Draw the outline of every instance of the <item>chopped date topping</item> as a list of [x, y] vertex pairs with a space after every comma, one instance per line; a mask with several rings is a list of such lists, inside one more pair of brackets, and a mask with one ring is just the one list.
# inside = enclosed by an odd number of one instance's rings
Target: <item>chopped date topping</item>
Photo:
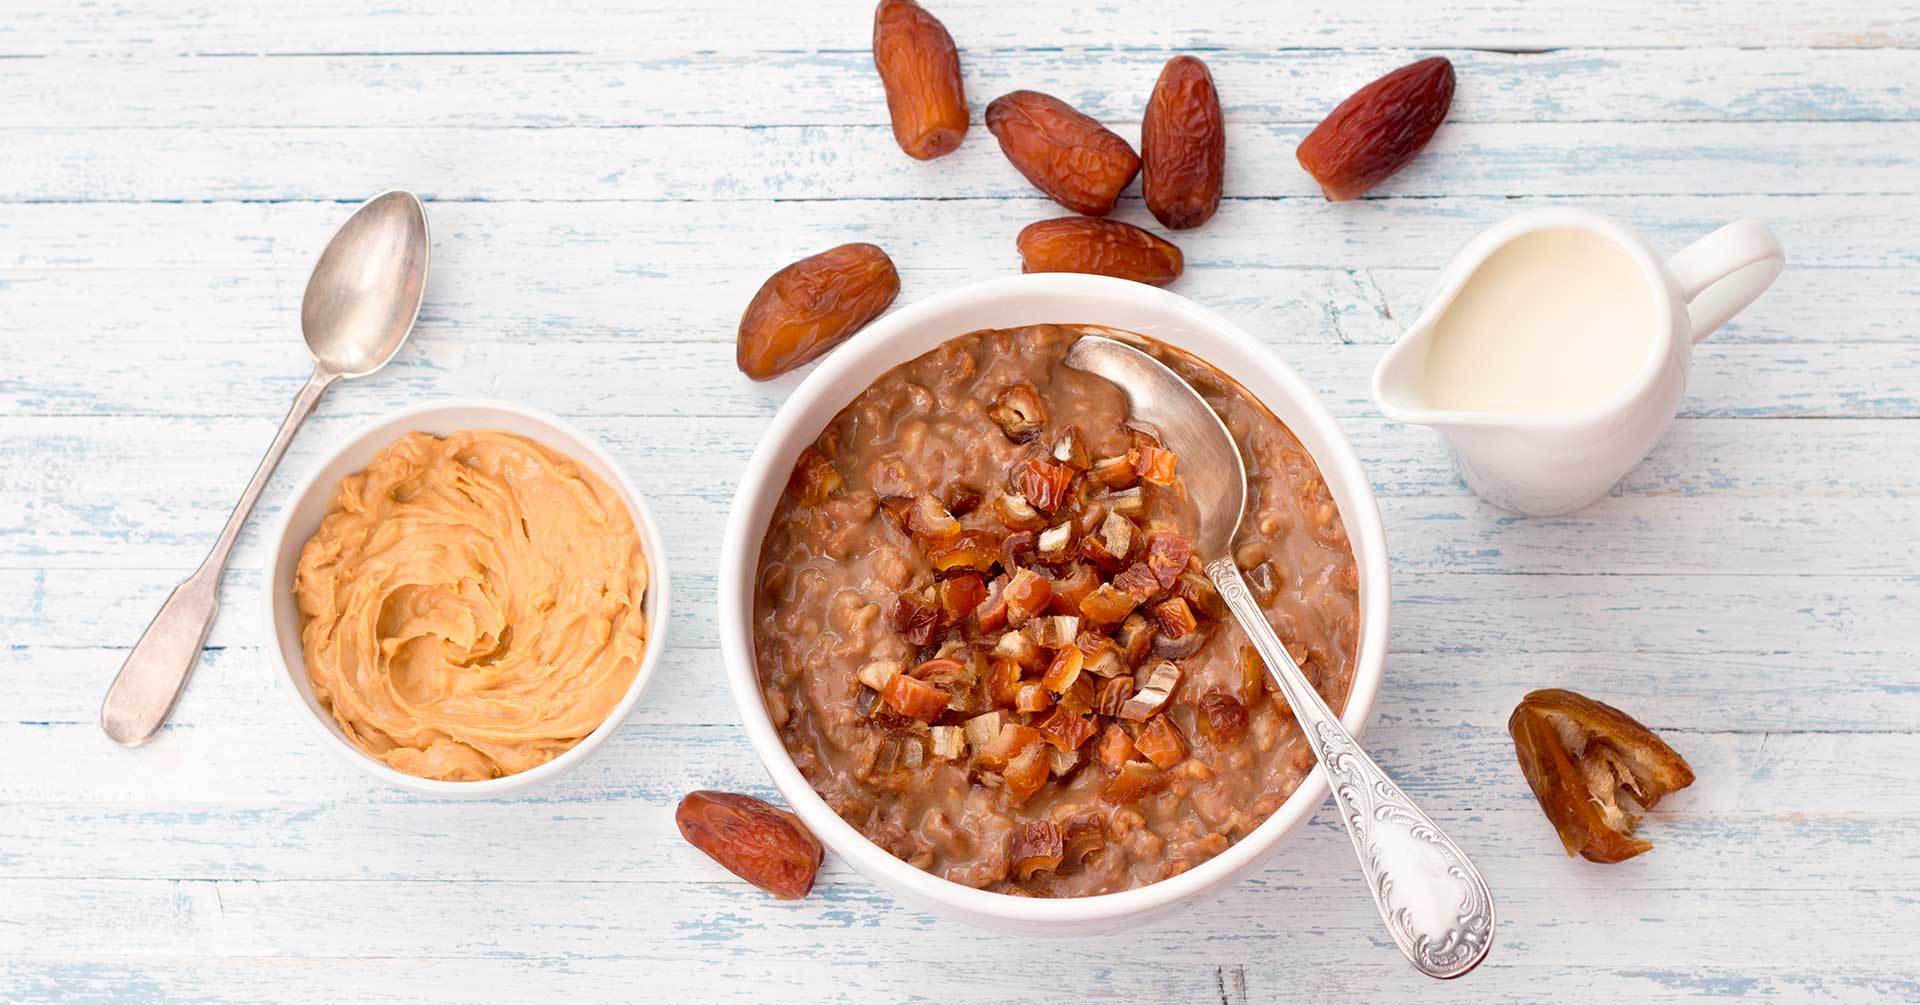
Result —
[[1138, 666], [1145, 658], [1154, 640], [1155, 629], [1147, 617], [1136, 612], [1128, 615], [1114, 635], [1115, 641], [1121, 649], [1124, 661], [1128, 668]]
[[1080, 715], [1091, 715], [1094, 711], [1093, 704], [1098, 694], [1093, 678], [1082, 674], [1059, 696], [1058, 705]]
[[1120, 804], [1130, 804], [1165, 790], [1169, 783], [1169, 777], [1149, 761], [1127, 761], [1119, 770], [1102, 788], [1100, 796], [1107, 801]]
[[1183, 534], [1165, 530], [1155, 532], [1149, 540], [1145, 562], [1162, 589], [1170, 589], [1183, 571], [1187, 569], [1193, 550], [1193, 539]]
[[1183, 639], [1197, 631], [1198, 627], [1197, 621], [1185, 600], [1178, 597], [1174, 597], [1153, 606], [1152, 613], [1161, 634], [1167, 638], [1175, 640]]
[[1024, 713], [1044, 712], [1054, 704], [1052, 696], [1042, 681], [1024, 681], [1016, 688], [1015, 710]]
[[1045, 687], [1056, 694], [1064, 694], [1079, 680], [1084, 664], [1084, 654], [1075, 646], [1067, 645], [1057, 652], [1042, 680]]
[[933, 602], [911, 594], [902, 593], [896, 600], [889, 614], [889, 625], [904, 641], [916, 646], [928, 645], [931, 641], [940, 621], [940, 610]]
[[1038, 872], [1049, 871], [1059, 866], [1064, 856], [1064, 840], [1060, 827], [1049, 821], [1026, 823], [1010, 833], [1008, 853], [1012, 868], [1019, 879], [1026, 880]]
[[993, 655], [997, 658], [1011, 661], [1023, 667], [1037, 669], [1045, 663], [1045, 656], [1039, 645], [1023, 632], [1017, 631], [1008, 631], [1002, 634], [993, 651]]
[[1219, 620], [1228, 614], [1224, 600], [1207, 577], [1197, 572], [1187, 571], [1178, 576], [1170, 590], [1174, 596], [1184, 600], [1195, 613], [1212, 620]]
[[1096, 534], [1091, 534], [1082, 539], [1081, 549], [1083, 556], [1102, 568], [1117, 569], [1124, 566], [1133, 546], [1135, 526], [1131, 520], [1117, 513], [1110, 512], [1100, 526]]
[[1063, 429], [1056, 441], [1052, 453], [1053, 459], [1077, 471], [1087, 471], [1092, 463], [1078, 426], [1069, 425]]
[[1102, 625], [1112, 625], [1120, 623], [1132, 612], [1137, 603], [1132, 597], [1116, 588], [1110, 582], [1099, 586], [1082, 601], [1079, 607], [1081, 614], [1094, 623]]
[[1046, 421], [1046, 411], [1037, 391], [1029, 384], [1022, 383], [1011, 386], [1001, 393], [987, 415], [998, 425], [1009, 439], [1016, 443], [1027, 443], [1038, 437]]
[[947, 691], [907, 674], [897, 674], [889, 679], [881, 694], [886, 703], [903, 716], [930, 723], [946, 710], [950, 697]]
[[1163, 588], [1154, 573], [1146, 563], [1135, 562], [1113, 579], [1113, 585], [1138, 603], [1143, 603], [1159, 593]]
[[841, 474], [821, 452], [811, 445], [802, 451], [797, 461], [788, 486], [805, 506], [816, 506], [843, 487], [844, 480]]
[[1102, 677], [1112, 677], [1126, 672], [1129, 668], [1122, 666], [1119, 648], [1108, 637], [1089, 631], [1084, 631], [1076, 641], [1076, 646], [1086, 655], [1084, 667], [1089, 673]]
[[1065, 574], [1052, 581], [1053, 609], [1064, 614], [1080, 614], [1080, 603], [1098, 587], [1099, 581], [1096, 571], [1084, 563], [1072, 563]]
[[1101, 683], [1094, 707], [1099, 714], [1112, 718], [1120, 716], [1123, 708], [1132, 697], [1134, 692], [1134, 681], [1129, 677], [1121, 676], [1105, 679]]
[[977, 751], [993, 743], [1010, 722], [1007, 711], [995, 710], [970, 718], [962, 727], [967, 744]]
[[1037, 539], [1037, 552], [1042, 561], [1052, 564], [1061, 564], [1073, 556], [1073, 526], [1071, 522], [1060, 524], [1041, 533]]
[[859, 681], [877, 692], [883, 690], [891, 679], [904, 671], [904, 665], [896, 661], [874, 661], [862, 666], [857, 675]]
[[1255, 599], [1263, 605], [1271, 601], [1277, 595], [1282, 581], [1269, 562], [1262, 562], [1245, 572], [1244, 577]]
[[1019, 663], [1010, 659], [999, 659], [992, 664], [986, 678], [987, 699], [994, 705], [1004, 708], [1012, 708], [1015, 703], [1023, 669]]
[[918, 680], [944, 687], [956, 683], [969, 682], [975, 675], [974, 669], [969, 663], [949, 657], [937, 657], [922, 662], [912, 670], [911, 675]]
[[1142, 446], [1135, 449], [1138, 456], [1135, 462], [1141, 480], [1160, 486], [1171, 486], [1175, 482], [1177, 458], [1172, 451], [1156, 446]]
[[1216, 690], [1210, 690], [1200, 698], [1198, 722], [1200, 727], [1214, 742], [1223, 745], [1236, 743], [1245, 736], [1248, 728], [1248, 714], [1245, 706], [1229, 694]]
[[1170, 700], [1181, 679], [1181, 672], [1177, 665], [1169, 660], [1164, 660], [1151, 668], [1147, 683], [1137, 691], [1121, 710], [1120, 717], [1136, 721], [1143, 721], [1163, 710]]
[[[1173, 527], [1150, 521], [1144, 484], [1172, 485], [1176, 460], [1152, 430], [1129, 425], [1130, 448], [1120, 456], [1094, 459], [1079, 427], [1059, 428], [1044, 451], [1014, 463], [1007, 490], [988, 499], [964, 484], [911, 497], [884, 496], [878, 507], [925, 555], [934, 575], [895, 596], [886, 621], [920, 656], [918, 664], [876, 659], [860, 668], [857, 700], [864, 713], [883, 704], [901, 717], [873, 748], [871, 766], [882, 774], [927, 760], [965, 761], [978, 784], [1002, 788], [1015, 805], [1030, 799], [1051, 777], [1065, 780], [1094, 760], [1107, 778], [1100, 795], [1110, 803], [1134, 803], [1174, 784], [1165, 771], [1187, 761], [1191, 747], [1167, 710], [1183, 674], [1171, 660], [1196, 652], [1207, 636], [1201, 628], [1225, 615], [1209, 582], [1192, 568], [1193, 539]], [[1002, 391], [988, 413], [1013, 442], [1032, 443], [1046, 430], [1047, 410], [1031, 385], [1017, 384]], [[1231, 694], [1211, 690], [1199, 707], [1198, 727], [1216, 743], [1246, 733], [1246, 705]], [[1093, 813], [1078, 824], [1081, 858], [1106, 845], [1104, 818]], [[796, 468], [819, 469], [816, 481], [840, 483], [822, 455]], [[1234, 692], [1250, 696], [1259, 679], [1250, 675]], [[1160, 660], [1136, 680], [1150, 653]]]
[[1139, 752], [1125, 730], [1116, 723], [1109, 723], [1100, 738], [1096, 755], [1106, 773], [1112, 775], [1120, 771], [1124, 765], [1133, 759]]
[[930, 548], [927, 556], [935, 568], [943, 572], [963, 568], [985, 572], [991, 570], [1001, 557], [1001, 541], [989, 532], [976, 530], [962, 530], [949, 539]]
[[1055, 615], [1033, 619], [1027, 627], [1028, 634], [1036, 644], [1049, 649], [1061, 649], [1072, 645], [1078, 636], [1080, 619], [1074, 616]]
[[987, 588], [980, 575], [973, 572], [965, 572], [942, 580], [937, 587], [937, 595], [944, 619], [947, 624], [958, 622], [976, 609], [986, 600], [988, 593]]
[[1130, 453], [1096, 460], [1090, 471], [1092, 477], [1110, 489], [1129, 490], [1137, 486], [1139, 476], [1134, 456]]
[[930, 739], [933, 756], [945, 760], [957, 760], [965, 755], [967, 747], [964, 728], [960, 726], [935, 726], [931, 728]]
[[881, 513], [893, 527], [903, 534], [911, 534], [910, 525], [916, 501], [913, 497], [897, 495], [883, 495], [876, 502]]
[[1059, 824], [1064, 843], [1063, 861], [1075, 865], [1083, 864], [1087, 858], [1102, 849], [1107, 843], [1105, 822], [1098, 812], [1084, 811], [1069, 816]]
[[1011, 530], [1020, 531], [1036, 531], [1047, 526], [1047, 518], [1036, 510], [1023, 496], [1015, 493], [1007, 493], [997, 497], [994, 504], [996, 513], [1001, 523]]
[[1006, 626], [1007, 614], [1005, 588], [1009, 580], [1005, 575], [997, 577], [988, 584], [986, 597], [974, 612], [977, 629], [983, 633], [998, 632]]
[[1056, 747], [1049, 747], [1048, 756], [1050, 772], [1054, 778], [1063, 778], [1082, 767], [1089, 758], [1088, 748], [1076, 750], [1062, 750]]
[[1063, 706], [1056, 706], [1050, 714], [1035, 727], [1050, 744], [1061, 750], [1077, 750], [1094, 736], [1097, 728], [1091, 721]]
[[1054, 513], [1066, 498], [1069, 487], [1076, 473], [1071, 467], [1042, 458], [1033, 458], [1014, 470], [1013, 488], [1036, 508], [1046, 513]]
[[1166, 715], [1156, 715], [1147, 721], [1134, 740], [1136, 746], [1141, 753], [1158, 767], [1164, 770], [1170, 769], [1187, 757], [1187, 746], [1178, 729]]
[[908, 512], [908, 529], [915, 537], [932, 542], [940, 542], [950, 540], [961, 532], [961, 527], [958, 521], [940, 501], [930, 494], [922, 494], [914, 499], [912, 507]]
[[1022, 626], [1031, 618], [1041, 613], [1047, 608], [1052, 596], [1051, 582], [1032, 570], [1023, 568], [1014, 573], [1005, 591], [1008, 604], [1008, 622], [1016, 627]]

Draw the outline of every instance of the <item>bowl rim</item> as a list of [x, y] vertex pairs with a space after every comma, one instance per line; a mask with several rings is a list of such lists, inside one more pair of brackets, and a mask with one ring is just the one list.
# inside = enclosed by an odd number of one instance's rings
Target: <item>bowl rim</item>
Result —
[[[885, 851], [833, 811], [794, 765], [764, 706], [753, 647], [751, 605], [739, 603], [742, 581], [751, 582], [765, 528], [746, 526], [757, 495], [786, 482], [781, 445], [804, 433], [793, 453], [819, 433], [798, 429], [801, 413], [823, 398], [833, 401], [836, 413], [871, 382], [853, 377], [869, 356], [952, 310], [1001, 298], [1041, 294], [1097, 299], [1177, 318], [1258, 362], [1325, 449], [1309, 451], [1324, 479], [1344, 486], [1354, 505], [1340, 507], [1363, 582], [1358, 658], [1341, 722], [1357, 736], [1370, 719], [1384, 672], [1391, 594], [1384, 529], [1372, 486], [1346, 433], [1315, 390], [1286, 361], [1235, 322], [1179, 294], [1124, 280], [1080, 274], [1027, 274], [977, 282], [938, 293], [888, 314], [824, 359], [782, 404], [761, 436], [739, 482], [724, 532], [718, 579], [719, 637], [729, 685], [750, 741], [781, 794], [809, 827], [856, 869], [894, 893], [952, 910], [974, 923], [1087, 927], [1119, 925], [1164, 908], [1189, 902], [1245, 873], [1316, 812], [1330, 793], [1324, 772], [1317, 764], [1273, 814], [1229, 849], [1181, 874], [1123, 891], [1076, 898], [1027, 898], [971, 888], [917, 868]], [[1211, 364], [1206, 353], [1178, 344]], [[1248, 386], [1257, 401], [1267, 400]]]
[[[670, 613], [670, 583], [663, 539], [647, 502], [622, 465], [589, 434], [552, 413], [502, 400], [478, 397], [448, 397], [422, 401], [390, 411], [357, 426], [324, 451], [287, 496], [275, 520], [263, 566], [261, 600], [271, 660], [284, 693], [326, 746], [382, 782], [425, 795], [462, 799], [478, 799], [509, 794], [555, 779], [576, 767], [617, 731], [636, 707], [655, 672], [667, 643]], [[419, 427], [423, 418], [460, 409], [496, 413], [543, 425], [553, 438], [571, 441], [560, 445], [551, 438], [519, 433], [571, 457], [589, 456], [611, 476], [606, 479], [623, 500], [634, 522], [648, 566], [647, 594], [642, 604], [648, 623], [647, 645], [634, 679], [618, 704], [596, 728], [554, 759], [521, 772], [481, 781], [455, 781], [423, 778], [398, 770], [364, 752], [310, 704], [294, 674], [305, 672], [303, 648], [296, 637], [292, 645], [302, 652], [299, 668], [288, 662], [276, 612], [277, 574], [299, 504], [320, 487], [332, 492], [338, 486], [319, 486], [320, 476], [351, 449], [386, 429], [389, 438], [376, 454], [409, 432], [434, 432]], [[485, 425], [462, 425], [463, 429], [484, 429]]]

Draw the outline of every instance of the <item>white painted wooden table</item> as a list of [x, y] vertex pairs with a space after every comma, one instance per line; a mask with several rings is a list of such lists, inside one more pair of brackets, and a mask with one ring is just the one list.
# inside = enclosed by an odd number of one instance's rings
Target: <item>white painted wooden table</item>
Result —
[[[1156, 71], [1172, 52], [1199, 51], [1213, 68], [1230, 117], [1229, 199], [1210, 226], [1180, 237], [1191, 265], [1175, 289], [1239, 318], [1320, 387], [1366, 460], [1388, 522], [1396, 590], [1392, 655], [1370, 746], [1486, 868], [1503, 916], [1491, 961], [1454, 985], [1422, 984], [1390, 948], [1327, 810], [1256, 878], [1168, 923], [1110, 940], [1022, 943], [935, 923], [830, 861], [811, 900], [773, 903], [678, 841], [670, 810], [693, 787], [770, 792], [727, 700], [711, 621], [717, 539], [737, 472], [790, 384], [753, 386], [732, 369], [732, 331], [744, 302], [772, 267], [845, 240], [875, 240], [901, 263], [904, 301], [1016, 269], [1013, 234], [1056, 210], [1020, 180], [979, 125], [956, 156], [921, 165], [894, 148], [867, 50], [870, 4], [639, 0], [615, 5], [389, 2], [362, 16], [301, 0], [154, 7], [28, 1], [0, 14], [0, 812], [0, 999], [1125, 1001], [1920, 1000], [1920, 180], [1920, 5], [1793, 2], [1479, 5], [1314, 3], [937, 2], [963, 52], [974, 109], [1015, 86], [1055, 92], [1131, 136]], [[267, 675], [259, 616], [261, 528], [320, 448], [378, 413], [428, 396], [499, 395], [576, 418], [628, 464], [666, 524], [677, 591], [673, 646], [643, 708], [579, 773], [519, 800], [449, 804], [375, 788], [319, 746]], [[1725, 220], [1751, 214], [1777, 229], [1791, 263], [1772, 293], [1699, 351], [1683, 419], [1613, 497], [1569, 519], [1515, 520], [1470, 497], [1427, 432], [1382, 421], [1366, 400], [1366, 377], [1453, 246], [1516, 209], [1564, 202], [1619, 215], [1670, 252]], [[241, 545], [204, 663], [165, 734], [137, 753], [110, 745], [93, 721], [102, 691], [167, 587], [196, 564], [305, 372], [296, 309], [310, 260], [353, 202], [392, 184], [423, 194], [435, 228], [434, 269], [420, 329], [388, 372], [335, 390], [298, 442]], [[1645, 822], [1656, 851], [1611, 869], [1564, 859], [1515, 766], [1503, 721], [1524, 691], [1568, 684], [1637, 712], [1693, 761], [1700, 781]], [[1361, 204], [1327, 205], [1292, 161], [1293, 144], [1335, 101], [1376, 74], [1431, 52], [1453, 58], [1461, 79], [1453, 116], [1423, 159]], [[1120, 218], [1150, 222], [1134, 196]]]

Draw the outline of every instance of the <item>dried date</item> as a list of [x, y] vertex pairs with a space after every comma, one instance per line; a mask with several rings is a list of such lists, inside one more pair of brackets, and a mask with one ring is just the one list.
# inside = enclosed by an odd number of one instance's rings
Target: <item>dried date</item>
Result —
[[1224, 121], [1219, 99], [1208, 68], [1201, 60], [1190, 56], [1177, 56], [1165, 65], [1149, 100], [1143, 120], [1141, 146], [1143, 193], [1146, 205], [1160, 223], [1173, 230], [1201, 226], [1215, 213], [1221, 200], [1225, 152]]
[[754, 380], [768, 380], [818, 357], [878, 317], [896, 298], [901, 284], [895, 266], [883, 250], [872, 244], [845, 244], [794, 263], [778, 271], [760, 287], [741, 318], [737, 335], [737, 367]]
[[1339, 105], [1301, 142], [1296, 152], [1298, 162], [1318, 181], [1327, 199], [1337, 201], [1356, 199], [1406, 166], [1425, 147], [1449, 111], [1455, 88], [1455, 74], [1449, 59], [1432, 56], [1396, 70], [1366, 85]]
[[1103, 216], [1112, 210], [1120, 194], [1140, 170], [1140, 159], [1124, 139], [1059, 99], [1036, 91], [1020, 90], [996, 98], [987, 108], [984, 119], [1011, 163], [1037, 188], [1068, 209], [1093, 216]]
[[677, 827], [685, 840], [739, 877], [780, 899], [799, 899], [809, 894], [824, 856], [823, 846], [794, 815], [750, 796], [712, 791], [695, 791], [683, 798], [675, 813]]
[[936, 17], [911, 0], [881, 0], [875, 11], [872, 48], [874, 61], [884, 88], [895, 139], [903, 151], [920, 161], [935, 158], [956, 150], [969, 128], [969, 119], [958, 52], [950, 33]]
[[[1066, 217], [1035, 222], [1022, 230], [1016, 240], [1025, 273], [1067, 272], [1103, 275], [1153, 285], [1166, 285], [1181, 276], [1184, 266], [1182, 253], [1175, 245], [1145, 230], [1122, 222], [1078, 217]], [[1107, 484], [1115, 484], [1110, 475], [1100, 475]]]

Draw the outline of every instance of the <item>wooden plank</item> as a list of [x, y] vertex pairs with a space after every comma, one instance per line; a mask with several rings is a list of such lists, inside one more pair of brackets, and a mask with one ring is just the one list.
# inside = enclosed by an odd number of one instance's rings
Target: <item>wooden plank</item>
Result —
[[[1013, 238], [1028, 221], [1058, 214], [1051, 201], [1037, 199], [835, 200], [830, 210], [805, 200], [741, 204], [729, 210], [698, 203], [548, 202], [436, 203], [429, 207], [435, 238], [435, 284], [485, 261], [487, 275], [577, 276], [577, 287], [644, 312], [625, 283], [659, 269], [751, 268], [750, 273], [853, 239], [893, 248], [907, 266], [927, 267], [929, 255], [914, 251], [940, 234], [939, 262], [996, 263], [998, 275], [1014, 271]], [[226, 272], [266, 269], [283, 271], [294, 299], [323, 242], [349, 210], [334, 202], [212, 204], [18, 204], [0, 217], [0, 269], [158, 268]], [[1230, 200], [1208, 226], [1185, 238], [1190, 271], [1289, 268], [1332, 269], [1437, 269], [1473, 232], [1524, 209], [1568, 202], [1563, 198], [1440, 197], [1329, 203], [1307, 200]], [[1785, 237], [1796, 266], [1909, 270], [1920, 264], [1920, 251], [1900, 236], [1920, 227], [1920, 200], [1846, 195], [1590, 196], [1578, 204], [1631, 223], [1659, 248], [1673, 252], [1741, 215], [1762, 219]], [[1130, 196], [1116, 216], [1151, 225], [1150, 215]], [[333, 198], [353, 203], [373, 193], [364, 187], [342, 188]], [[905, 287], [906, 303], [935, 291]]]
[[[441, 128], [419, 143], [413, 128], [245, 128], [140, 130], [135, 144], [120, 129], [11, 129], [16, 151], [0, 184], [0, 201], [314, 200], [370, 192], [413, 178], [422, 198], [441, 201], [602, 200], [733, 202], [772, 199], [1035, 199], [1038, 194], [985, 134], [931, 165], [901, 155], [887, 126], [825, 126], [571, 128]], [[1693, 195], [1913, 194], [1920, 175], [1920, 122], [1695, 123], [1679, 130], [1666, 123], [1455, 123], [1441, 130], [1418, 160], [1373, 191], [1370, 199], [1537, 195], [1559, 198], [1687, 193]], [[1323, 201], [1316, 181], [1293, 163], [1294, 150], [1312, 124], [1228, 123], [1227, 197]], [[1109, 123], [1121, 135], [1138, 136], [1138, 119]]]
[[[423, 324], [411, 343], [378, 378], [339, 387], [329, 402], [329, 414], [373, 417], [435, 395], [473, 394], [528, 399], [575, 417], [769, 418], [797, 377], [772, 386], [750, 382], [735, 370], [735, 343], [722, 317], [714, 316], [699, 341], [558, 336], [506, 339], [441, 323]], [[69, 339], [22, 339], [15, 375], [0, 374], [0, 416], [280, 417], [292, 395], [288, 388], [304, 371], [291, 338], [264, 338], [243, 344], [182, 339], [136, 354], [113, 351], [117, 339], [82, 335]], [[1901, 343], [1721, 343], [1710, 340], [1696, 349], [1682, 415], [1689, 417], [1899, 418], [1920, 416], [1920, 350]], [[1378, 414], [1370, 393], [1370, 378], [1383, 350], [1377, 345], [1269, 342], [1281, 358], [1302, 373], [1336, 415], [1359, 419]], [[519, 378], [532, 372], [566, 375], [564, 380], [532, 381]], [[262, 379], [278, 369], [285, 379]]]
[[[420, 326], [399, 361], [410, 361], [431, 342], [441, 351], [500, 342], [592, 341], [611, 352], [640, 352], [640, 343], [730, 342], [747, 299], [783, 259], [725, 265], [659, 262], [614, 273], [599, 261], [579, 255], [561, 233], [538, 234], [517, 250], [442, 236]], [[53, 380], [70, 357], [116, 358], [96, 346], [135, 347], [157, 367], [207, 354], [221, 364], [245, 364], [266, 373], [298, 369], [305, 358], [297, 340], [299, 302], [310, 263], [290, 255], [268, 269], [192, 264], [178, 268], [63, 266], [0, 271], [0, 329], [21, 361]], [[1274, 345], [1390, 344], [1417, 317], [1439, 273], [1440, 258], [1423, 267], [1269, 267], [1191, 269], [1171, 289], [1219, 311]], [[1761, 300], [1698, 350], [1703, 360], [1728, 343], [1789, 343], [1824, 365], [1847, 366], [1823, 346], [1883, 342], [1911, 345], [1920, 340], [1920, 289], [1905, 268], [1819, 267], [1798, 260], [1813, 248], [1794, 244], [1795, 261]], [[997, 251], [971, 262], [899, 261], [905, 304], [968, 283], [1011, 275], [1018, 263]], [[324, 235], [303, 234], [290, 221], [272, 238], [293, 248]], [[562, 264], [554, 273], [524, 268], [528, 256]], [[1838, 395], [1848, 388], [1823, 380], [1810, 389]], [[17, 394], [24, 378], [0, 373], [0, 380]], [[77, 218], [90, 218], [96, 208], [72, 207]], [[61, 331], [59, 342], [29, 336]], [[586, 295], [604, 286], [617, 295]]]
[[[1700, 0], [1653, 5], [1543, 3], [1460, 12], [1412, 0], [1390, 0], [1361, 7], [1325, 0], [1289, 5], [1282, 16], [1263, 6], [1226, 6], [1171, 19], [1163, 6], [1079, 0], [1051, 5], [1033, 17], [1012, 18], [993, 0], [947, 0], [937, 11], [955, 37], [970, 49], [1058, 47], [1312, 49], [1388, 46], [1532, 49], [1562, 46], [1699, 46], [1879, 47], [1920, 45], [1920, 12], [1907, 0], [1869, 8], [1763, 0], [1743, 6], [1735, 18], [1720, 5]], [[503, 0], [451, 7], [434, 0], [387, 4], [375, 11], [318, 10], [295, 0], [274, 0], [241, 8], [100, 8], [47, 5], [15, 15], [0, 31], [0, 53], [114, 53], [471, 53], [535, 51], [653, 53], [765, 50], [864, 50], [869, 43], [870, 5], [849, 0], [828, 4], [762, 6], [752, 0], [718, 0], [693, 10], [668, 0], [643, 0], [610, 9], [584, 0], [568, 0], [531, 13]]]
[[[0, 78], [0, 127], [90, 128], [266, 127], [606, 127], [648, 125], [885, 125], [888, 116], [870, 56], [864, 49], [750, 53], [730, 48], [719, 52], [630, 56], [531, 53], [486, 55], [148, 56], [55, 54], [21, 62]], [[1909, 121], [1920, 117], [1920, 99], [1899, 83], [1911, 68], [1911, 55], [1898, 49], [1689, 49], [1643, 48], [1512, 53], [1457, 49], [1444, 51], [1461, 81], [1449, 116], [1453, 122], [1740, 121]], [[983, 49], [962, 41], [966, 89], [978, 118], [991, 98], [1021, 87], [1056, 94], [1101, 120], [1136, 121], [1168, 50], [1075, 45], [1042, 49]], [[1203, 51], [1230, 121], [1312, 124], [1359, 85], [1419, 54], [1369, 49], [1226, 49]], [[71, 87], [75, 74], [84, 74], [86, 88]], [[983, 130], [971, 142], [993, 145]], [[243, 88], [249, 101], [228, 100]]]
[[[403, 1004], [442, 996], [475, 1003], [563, 999], [624, 1001], [641, 989], [663, 1000], [837, 1002], [866, 999], [918, 1003], [963, 999], [984, 1004], [1031, 1002], [1034, 978], [997, 951], [985, 961], [976, 937], [927, 967], [894, 967], [873, 956], [838, 953], [791, 957], [713, 953], [692, 966], [681, 960], [636, 955], [622, 958], [558, 958], [537, 955], [468, 959], [156, 958], [103, 953], [84, 961], [25, 960], [0, 964], [0, 995], [31, 1001], [59, 992], [87, 999], [191, 1000], [212, 1003], [249, 1003], [284, 998]], [[1171, 960], [1058, 964], [1035, 960], [1051, 979], [1092, 1001], [1219, 1001], [1227, 1005], [1272, 1001], [1351, 1002], [1356, 988], [1384, 988], [1439, 1004], [1538, 1005], [1542, 988], [1576, 987], [1599, 998], [1660, 1005], [1708, 1001], [1734, 994], [1756, 1003], [1825, 1002], [1852, 1005], [1911, 999], [1920, 989], [1908, 967], [1871, 970], [1776, 962], [1648, 967], [1615, 961], [1596, 966], [1506, 962], [1498, 955], [1473, 980], [1415, 983], [1424, 980], [1381, 951], [1332, 962], [1323, 943], [1297, 958], [1274, 958], [1253, 947], [1209, 950]]]

